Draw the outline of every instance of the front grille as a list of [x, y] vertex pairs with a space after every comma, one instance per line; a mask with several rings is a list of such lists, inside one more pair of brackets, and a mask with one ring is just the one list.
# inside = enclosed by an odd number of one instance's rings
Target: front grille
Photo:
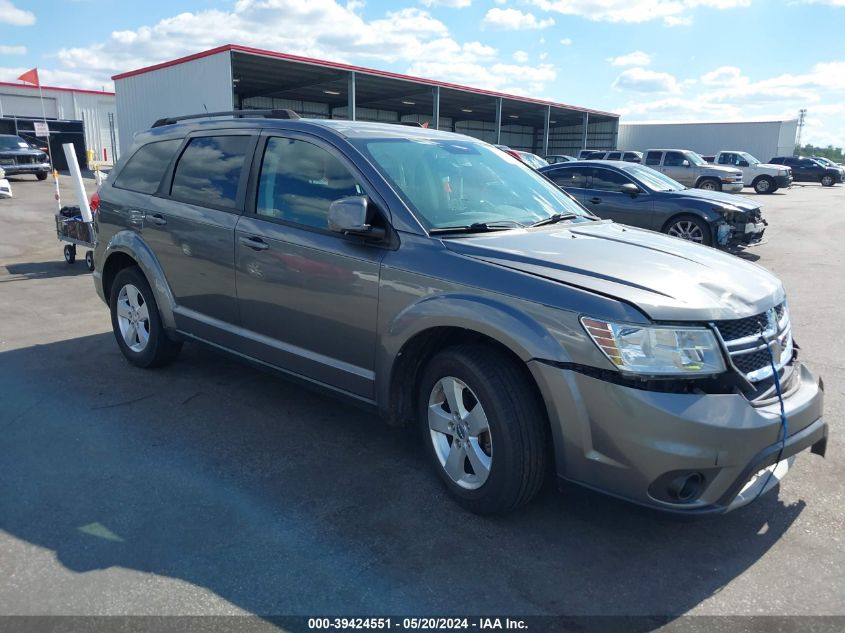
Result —
[[756, 382], [772, 376], [770, 353], [771, 348], [777, 370], [791, 362], [793, 354], [793, 345], [790, 322], [786, 303], [782, 303], [771, 310], [754, 316], [741, 319], [720, 321], [714, 323], [727, 348], [733, 365], [751, 382]]

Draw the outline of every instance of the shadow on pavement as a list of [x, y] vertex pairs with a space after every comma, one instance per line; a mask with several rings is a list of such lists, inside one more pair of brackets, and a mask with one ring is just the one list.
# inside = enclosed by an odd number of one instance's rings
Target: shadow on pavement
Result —
[[246, 611], [263, 616], [278, 614], [520, 614], [683, 615], [758, 561], [801, 514], [803, 503], [783, 505], [775, 491], [750, 507], [722, 517], [684, 522], [574, 487], [560, 492], [548, 489], [526, 509], [504, 518], [480, 518], [466, 513], [450, 501], [420, 452], [413, 431], [385, 427], [376, 417], [188, 344], [176, 364], [159, 371], [138, 370], [123, 361], [109, 333], [0, 353], [0, 528], [14, 537], [49, 550], [84, 583], [109, 582], [87, 572], [116, 566], [179, 579], [209, 590]]
[[4, 282], [17, 281], [24, 279], [46, 279], [59, 277], [78, 276], [92, 273], [85, 264], [84, 257], [85, 251], [84, 247], [77, 247], [77, 261], [73, 264], [67, 264], [63, 259], [51, 261], [10, 264], [0, 267], [5, 269], [10, 276], [16, 276], [12, 278], [0, 278], [0, 283]]

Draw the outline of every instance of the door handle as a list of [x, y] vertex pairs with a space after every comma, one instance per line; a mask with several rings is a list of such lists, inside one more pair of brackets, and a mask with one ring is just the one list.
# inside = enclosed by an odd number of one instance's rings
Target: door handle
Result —
[[268, 250], [269, 246], [268, 244], [259, 238], [255, 237], [239, 237], [239, 243], [253, 250], [258, 251]]
[[589, 199], [589, 203], [590, 202], [594, 204], [597, 204], [601, 202], [601, 198], [597, 197], [592, 197], [594, 198]]
[[147, 218], [151, 224], [153, 224], [161, 226], [166, 224], [167, 222], [166, 218], [160, 214], [157, 213], [147, 216]]

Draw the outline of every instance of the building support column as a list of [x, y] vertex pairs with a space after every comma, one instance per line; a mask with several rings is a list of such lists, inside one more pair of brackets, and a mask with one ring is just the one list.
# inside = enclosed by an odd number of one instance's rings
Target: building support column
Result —
[[501, 144], [501, 136], [502, 114], [503, 99], [500, 97], [496, 99], [496, 115], [495, 126], [495, 144]]
[[348, 78], [348, 93], [347, 118], [352, 121], [356, 121], [356, 89], [355, 72], [351, 71]]
[[589, 122], [589, 113], [585, 112], [583, 118], [583, 123], [582, 140], [581, 149], [587, 149], [587, 143], [588, 139], [587, 134]]
[[440, 108], [440, 86], [435, 86], [433, 89], [433, 105], [432, 124], [429, 126], [436, 130], [439, 130]]
[[551, 105], [546, 107], [544, 122], [543, 147], [543, 158], [549, 154], [550, 123], [551, 119]]

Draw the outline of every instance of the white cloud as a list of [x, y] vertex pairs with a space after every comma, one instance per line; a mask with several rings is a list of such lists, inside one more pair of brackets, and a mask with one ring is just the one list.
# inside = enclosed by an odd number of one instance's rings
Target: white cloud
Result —
[[554, 25], [554, 19], [550, 18], [543, 20], [538, 19], [534, 14], [521, 11], [517, 9], [507, 8], [508, 9], [492, 8], [486, 13], [482, 22], [482, 28], [487, 28], [499, 30], [521, 30], [542, 29]]
[[420, 0], [422, 4], [427, 7], [440, 6], [451, 8], [465, 8], [471, 6], [471, 0]]
[[35, 15], [30, 11], [17, 8], [10, 0], [0, 0], [0, 23], [5, 23], [17, 26], [28, 26], [34, 24], [36, 21]]
[[681, 89], [675, 77], [668, 73], [654, 71], [637, 67], [623, 71], [612, 84], [612, 88], [621, 91], [627, 91], [651, 93], [653, 92], [662, 93], [680, 93]]
[[651, 55], [642, 51], [634, 51], [634, 52], [616, 57], [608, 58], [608, 61], [614, 66], [646, 66], [650, 64], [652, 59]]
[[25, 46], [18, 46], [0, 45], [0, 55], [25, 55], [27, 50]]
[[513, 54], [513, 59], [520, 63], [525, 63], [528, 61], [529, 57], [527, 52], [519, 50]]
[[545, 11], [577, 16], [594, 21], [638, 23], [660, 20], [671, 27], [691, 23], [690, 11], [700, 7], [722, 10], [750, 6], [752, 0], [529, 0], [530, 3]]
[[560, 44], [566, 46], [568, 46], [572, 44], [573, 43], [572, 39], [568, 38], [564, 38], [560, 40]]
[[748, 82], [747, 78], [743, 77], [740, 68], [732, 66], [722, 66], [701, 76], [701, 82], [706, 85], [715, 86], [735, 86]]
[[545, 84], [556, 80], [556, 71], [552, 65], [546, 64], [527, 66], [515, 64], [495, 63], [488, 65], [450, 60], [434, 61], [427, 61], [414, 62], [408, 70], [408, 74], [444, 80], [454, 83], [513, 94], [537, 94], [542, 91]]

